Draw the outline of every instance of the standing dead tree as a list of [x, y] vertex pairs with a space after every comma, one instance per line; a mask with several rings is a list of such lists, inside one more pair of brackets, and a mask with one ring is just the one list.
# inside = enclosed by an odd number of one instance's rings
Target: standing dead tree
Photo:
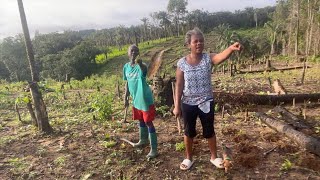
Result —
[[277, 79], [273, 82], [273, 86], [275, 93], [279, 95], [280, 94], [287, 94], [287, 92], [283, 85], [282, 84], [280, 80], [281, 79]]
[[35, 108], [38, 127], [39, 130], [46, 133], [51, 133], [52, 129], [49, 123], [45, 104], [44, 103], [41, 92], [39, 91], [39, 87], [37, 83], [38, 81], [39, 83], [39, 74], [35, 64], [33, 48], [32, 47], [29, 31], [26, 18], [23, 4], [22, 0], [17, 0], [18, 4], [21, 22], [25, 39], [26, 50], [27, 52], [30, 67], [32, 79], [32, 82], [29, 82], [30, 90], [33, 101]]

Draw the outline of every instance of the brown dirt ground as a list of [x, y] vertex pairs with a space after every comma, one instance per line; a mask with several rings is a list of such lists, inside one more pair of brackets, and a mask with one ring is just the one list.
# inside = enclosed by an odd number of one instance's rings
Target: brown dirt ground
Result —
[[[202, 137], [200, 123], [197, 124], [198, 135], [195, 139], [194, 152], [195, 163], [189, 171], [180, 171], [179, 166], [184, 157], [184, 152], [176, 151], [175, 144], [183, 141], [183, 136], [178, 134], [175, 120], [171, 117], [163, 118], [159, 117], [154, 121], [158, 133], [159, 155], [156, 159], [147, 160], [145, 156], [149, 150], [149, 146], [137, 150], [119, 139], [125, 137], [135, 142], [138, 140], [138, 132], [134, 122], [123, 124], [120, 129], [87, 123], [74, 125], [67, 132], [56, 129], [54, 134], [49, 136], [40, 134], [35, 131], [28, 125], [18, 125], [13, 123], [13, 118], [1, 119], [0, 137], [17, 137], [12, 140], [6, 142], [4, 146], [0, 146], [0, 179], [44, 179], [48, 180], [53, 179], [184, 179], [288, 179], [294, 180], [299, 179], [320, 180], [320, 157], [300, 149], [296, 143], [266, 126], [254, 117], [254, 111], [261, 111], [266, 112], [273, 108], [269, 106], [250, 106], [249, 117], [245, 118], [244, 108], [240, 107], [226, 109], [227, 113], [223, 119], [220, 112], [215, 114], [215, 127], [218, 143], [218, 154], [221, 155], [221, 143], [225, 144], [232, 149], [234, 166], [228, 174], [221, 169], [217, 169], [209, 162], [210, 154], [206, 140]], [[319, 118], [320, 110], [319, 103], [312, 103], [308, 105], [306, 123], [312, 127], [320, 126]], [[114, 147], [106, 148], [101, 145], [100, 141], [104, 138], [107, 132], [116, 143]], [[300, 117], [299, 109], [303, 106], [299, 104], [294, 108], [289, 105], [285, 107]], [[286, 159], [293, 164], [288, 170], [282, 172], [281, 168]], [[310, 135], [320, 139], [314, 128]], [[250, 87], [256, 90], [261, 90], [251, 82]], [[286, 83], [290, 92], [295, 89]], [[319, 91], [319, 83], [313, 86]], [[310, 86], [304, 88], [300, 86], [303, 90], [310, 88]], [[260, 88], [266, 87], [261, 84]]]

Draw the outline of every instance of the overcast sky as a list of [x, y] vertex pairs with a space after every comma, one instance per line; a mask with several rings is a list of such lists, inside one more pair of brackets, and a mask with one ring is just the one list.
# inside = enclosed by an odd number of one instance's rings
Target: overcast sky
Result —
[[[128, 26], [143, 23], [139, 20], [144, 17], [149, 17], [150, 13], [160, 11], [165, 11], [169, 0], [23, 0], [30, 33], [33, 34], [35, 30], [39, 30], [40, 33], [44, 33], [67, 30], [94, 29], [99, 29], [112, 27], [120, 25]], [[202, 9], [210, 12], [242, 10], [246, 7], [262, 7], [276, 5], [276, 0], [189, 0], [187, 8], [189, 10]], [[0, 39], [4, 37], [15, 35], [22, 32], [17, 2], [16, 0], [0, 0]]]

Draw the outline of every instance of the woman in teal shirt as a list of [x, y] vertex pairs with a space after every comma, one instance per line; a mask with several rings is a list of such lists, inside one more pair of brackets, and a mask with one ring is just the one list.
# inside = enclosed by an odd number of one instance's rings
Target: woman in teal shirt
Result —
[[[158, 155], [157, 148], [157, 137], [156, 133], [155, 128], [152, 121], [155, 119], [155, 109], [152, 92], [149, 86], [146, 82], [147, 71], [147, 67], [142, 61], [137, 59], [137, 57], [139, 54], [139, 48], [135, 45], [131, 45], [128, 50], [128, 54], [130, 61], [124, 65], [123, 70], [123, 77], [126, 82], [126, 91], [125, 98], [127, 99], [130, 94], [132, 98], [133, 110], [133, 120], [139, 120], [139, 142], [134, 144], [134, 147], [138, 147], [147, 144], [148, 140], [148, 133], [149, 135], [151, 149], [147, 157], [152, 159]], [[126, 103], [129, 101], [125, 101]]]

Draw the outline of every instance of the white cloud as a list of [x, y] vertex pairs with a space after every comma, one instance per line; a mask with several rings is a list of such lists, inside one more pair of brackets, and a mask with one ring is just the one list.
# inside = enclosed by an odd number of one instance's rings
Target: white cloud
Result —
[[[162, 10], [166, 10], [168, 0], [23, 0], [24, 6], [30, 31], [32, 34], [35, 30], [39, 30], [42, 33], [46, 33], [56, 31], [60, 31], [68, 29], [79, 29], [102, 28], [113, 27], [121, 24], [128, 26], [141, 23], [140, 19], [144, 17], [149, 17], [150, 13]], [[227, 10], [232, 11], [250, 6], [257, 7], [264, 7], [268, 5], [274, 5], [276, 0], [200, 0], [188, 0], [188, 10], [201, 9], [211, 12]], [[0, 38], [22, 32], [17, 2], [16, 0], [0, 0]]]

